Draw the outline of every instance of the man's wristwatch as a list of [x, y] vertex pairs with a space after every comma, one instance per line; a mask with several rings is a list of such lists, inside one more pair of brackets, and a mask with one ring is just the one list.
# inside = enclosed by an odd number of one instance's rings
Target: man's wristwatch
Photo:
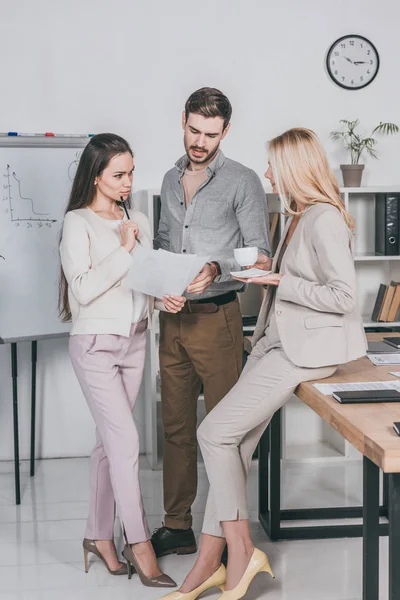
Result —
[[219, 263], [215, 261], [211, 261], [211, 262], [206, 263], [209, 264], [213, 270], [213, 280], [220, 275], [221, 275], [221, 269]]

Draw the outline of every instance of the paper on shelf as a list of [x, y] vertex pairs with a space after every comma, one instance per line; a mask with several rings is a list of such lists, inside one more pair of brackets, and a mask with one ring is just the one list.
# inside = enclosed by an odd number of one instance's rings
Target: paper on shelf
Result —
[[367, 354], [368, 359], [376, 366], [387, 365], [400, 365], [400, 353], [389, 353], [391, 354], [383, 353], [379, 354]]
[[396, 389], [400, 391], [400, 381], [392, 380], [385, 381], [365, 382], [342, 383], [324, 384], [313, 384], [314, 387], [324, 395], [330, 395], [334, 392], [341, 391], [355, 391], [378, 390]]
[[131, 289], [153, 296], [157, 298], [161, 298], [166, 295], [182, 295], [187, 287], [210, 258], [209, 256], [199, 256], [191, 254], [182, 254], [172, 253], [161, 249], [155, 250], [138, 245], [132, 255], [133, 260], [130, 269], [126, 278], [125, 283]]
[[391, 375], [395, 376], [400, 378], [400, 372], [390, 372]]

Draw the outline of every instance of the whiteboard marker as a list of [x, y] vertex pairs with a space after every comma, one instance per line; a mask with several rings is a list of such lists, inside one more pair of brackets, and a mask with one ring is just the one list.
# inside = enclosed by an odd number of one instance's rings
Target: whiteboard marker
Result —
[[94, 134], [62, 134], [56, 133], [55, 132], [54, 137], [65, 137], [82, 138], [93, 137]]

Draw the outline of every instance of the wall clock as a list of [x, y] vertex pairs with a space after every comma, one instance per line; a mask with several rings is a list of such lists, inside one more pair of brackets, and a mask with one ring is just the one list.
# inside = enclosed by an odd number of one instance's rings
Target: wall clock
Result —
[[333, 43], [328, 52], [326, 59], [326, 64], [329, 76], [336, 84], [345, 89], [352, 90], [357, 90], [365, 87], [371, 83], [375, 78], [379, 69], [379, 54], [373, 43], [363, 36], [357, 35], [347, 35], [340, 38]]

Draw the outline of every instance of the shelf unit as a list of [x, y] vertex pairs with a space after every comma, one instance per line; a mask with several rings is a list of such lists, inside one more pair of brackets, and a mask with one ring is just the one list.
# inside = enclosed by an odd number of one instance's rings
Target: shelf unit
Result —
[[380, 282], [388, 284], [391, 280], [400, 280], [400, 255], [394, 256], [383, 256], [375, 254], [375, 212], [376, 194], [383, 193], [400, 193], [400, 184], [389, 186], [377, 186], [354, 188], [341, 188], [341, 193], [346, 207], [355, 219], [356, 226], [354, 240], [355, 262], [359, 308], [363, 317], [363, 321], [365, 329], [378, 328], [388, 329], [400, 327], [400, 322], [378, 323], [372, 321], [371, 316]]
[[[392, 279], [400, 281], [400, 256], [375, 256], [374, 251], [374, 234], [375, 194], [400, 191], [400, 185], [352, 188], [341, 188], [341, 193], [346, 207], [356, 220], [355, 249], [355, 258], [359, 303], [365, 328], [387, 328], [400, 327], [400, 323], [375, 323], [370, 320], [377, 291], [380, 283], [387, 283]], [[282, 459], [290, 463], [325, 461], [335, 464], [339, 461], [359, 459], [361, 455], [335, 431], [294, 395], [284, 408], [282, 418]], [[143, 386], [145, 398], [145, 452], [152, 468], [157, 469], [161, 467], [162, 449], [162, 429], [161, 425], [160, 396], [157, 383], [159, 369], [158, 350], [159, 325], [157, 312], [155, 312], [148, 334], [148, 342]], [[153, 227], [157, 217], [157, 204], [155, 200], [159, 195], [159, 189], [138, 191], [134, 196], [134, 204], [147, 215]], [[239, 296], [243, 314], [257, 314], [262, 300], [261, 291], [257, 286], [249, 286], [248, 290]], [[276, 195], [266, 192], [269, 212], [284, 212]], [[204, 416], [204, 403], [200, 397], [199, 404], [199, 423]], [[281, 235], [284, 225], [284, 218], [280, 218], [279, 229]]]

